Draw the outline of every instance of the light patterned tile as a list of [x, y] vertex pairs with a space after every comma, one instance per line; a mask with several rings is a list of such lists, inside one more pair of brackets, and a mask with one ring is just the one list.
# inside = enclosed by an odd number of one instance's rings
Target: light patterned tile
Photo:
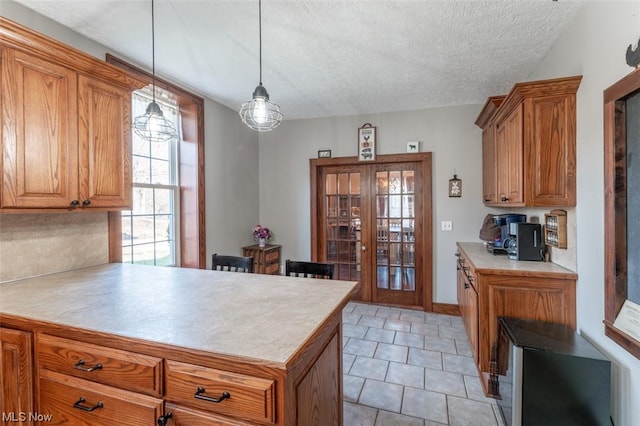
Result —
[[366, 334], [368, 327], [360, 325], [352, 324], [348, 323], [344, 323], [342, 329], [343, 327], [343, 336], [350, 337], [358, 338], [359, 339], [363, 339]]
[[365, 336], [365, 340], [371, 340], [379, 342], [388, 343], [393, 343], [395, 336], [396, 331], [392, 330], [388, 330], [376, 328], [371, 327], [367, 332]]
[[399, 413], [400, 411], [403, 395], [403, 386], [396, 384], [388, 383], [376, 380], [366, 380], [360, 395], [359, 403], [365, 405]]
[[351, 375], [383, 381], [386, 376], [386, 374], [389, 362], [385, 360], [375, 359], [361, 356], [356, 358], [350, 370], [350, 375]]
[[400, 414], [390, 412], [383, 410], [379, 410], [376, 420], [375, 426], [424, 426], [424, 420], [419, 418], [411, 417]]
[[443, 354], [443, 370], [467, 375], [472, 376], [478, 376], [477, 368], [472, 357], [462, 356], [450, 354]]
[[374, 305], [362, 304], [357, 304], [354, 308], [352, 312], [358, 314], [364, 315], [375, 316], [375, 312], [376, 313], [378, 308]]
[[353, 302], [348, 302], [345, 306], [342, 311], [344, 313], [351, 313], [357, 304]]
[[444, 325], [439, 325], [439, 333], [440, 337], [455, 339], [466, 339], [467, 337], [466, 331], [462, 328], [455, 327]]
[[344, 352], [356, 355], [360, 355], [369, 357], [373, 357], [377, 346], [377, 342], [358, 339], [354, 338], [350, 338], [348, 343], [344, 346]]
[[439, 328], [437, 324], [430, 324], [422, 322], [411, 322], [411, 333], [421, 334], [435, 336], [439, 336]]
[[450, 327], [451, 323], [452, 325], [451, 318], [456, 318], [451, 316], [441, 314], [431, 313], [425, 313], [425, 323], [431, 323], [441, 325], [449, 325]]
[[424, 373], [425, 369], [422, 367], [398, 363], [394, 362], [390, 362], [385, 381], [387, 382], [399, 384], [406, 386], [410, 386], [415, 388], [424, 389], [425, 379]]
[[351, 367], [354, 361], [355, 361], [356, 355], [345, 353], [343, 351], [343, 368], [344, 374], [348, 374]]
[[408, 349], [406, 346], [402, 346], [383, 343], [379, 343], [373, 358], [375, 358], [404, 363], [406, 363], [407, 359]]
[[464, 380], [467, 393], [467, 398], [475, 400], [492, 404], [497, 404], [496, 399], [490, 397], [486, 397], [483, 390], [482, 385], [480, 382], [479, 376], [469, 376], [465, 375]]
[[375, 317], [366, 315], [362, 315], [358, 323], [360, 325], [370, 327], [380, 328], [380, 329], [384, 326], [385, 320], [384, 318]]
[[498, 423], [491, 404], [490, 404], [453, 396], [447, 396], [450, 424], [452, 426], [465, 426], [469, 425], [480, 426], [497, 426]]
[[420, 334], [416, 334], [399, 331], [396, 334], [394, 341], [394, 344], [398, 345], [402, 345], [412, 347], [420, 348], [420, 349], [424, 348], [425, 336]]
[[433, 336], [425, 336], [424, 349], [442, 352], [442, 353], [457, 354], [457, 351], [455, 345], [455, 341], [452, 339], [445, 338]]
[[343, 324], [357, 324], [361, 317], [361, 315], [352, 313], [347, 313], [343, 312], [342, 316], [343, 322]]
[[377, 413], [377, 409], [347, 402], [343, 402], [343, 422], [345, 426], [375, 426], [375, 422]]
[[447, 402], [445, 394], [412, 388], [406, 386], [403, 398], [401, 413], [407, 415], [441, 423], [448, 424]]
[[459, 396], [465, 398], [466, 396], [466, 391], [463, 376], [460, 374], [439, 370], [425, 369], [425, 384], [424, 389], [437, 392], [445, 393], [451, 395]]
[[387, 319], [383, 328], [398, 331], [409, 332], [411, 328], [411, 323], [407, 321], [403, 321], [394, 319]]
[[364, 378], [350, 375], [345, 375], [343, 378], [343, 399], [350, 402], [357, 403], [365, 380]]
[[459, 339], [455, 339], [455, 344], [458, 356], [459, 355], [471, 357], [472, 357], [472, 350], [468, 340], [466, 338], [465, 340]]
[[432, 369], [442, 369], [442, 356], [441, 352], [435, 351], [426, 350], [415, 348], [409, 348], [408, 364], [421, 366]]

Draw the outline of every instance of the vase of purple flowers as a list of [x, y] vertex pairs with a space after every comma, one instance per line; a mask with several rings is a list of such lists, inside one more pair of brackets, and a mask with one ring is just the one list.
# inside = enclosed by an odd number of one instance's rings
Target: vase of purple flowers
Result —
[[266, 241], [272, 237], [272, 233], [269, 228], [265, 227], [261, 225], [258, 225], [253, 228], [253, 236], [256, 241], [258, 241], [258, 247], [266, 247]]

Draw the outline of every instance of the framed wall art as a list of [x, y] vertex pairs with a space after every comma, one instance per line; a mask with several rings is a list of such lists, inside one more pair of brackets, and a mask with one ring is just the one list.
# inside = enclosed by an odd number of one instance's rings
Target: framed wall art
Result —
[[365, 123], [363, 126], [358, 129], [358, 161], [374, 161], [376, 156], [376, 128], [369, 123]]

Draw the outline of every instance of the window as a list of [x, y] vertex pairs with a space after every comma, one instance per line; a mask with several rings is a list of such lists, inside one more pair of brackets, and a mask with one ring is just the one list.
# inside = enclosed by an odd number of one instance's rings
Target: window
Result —
[[[176, 265], [193, 268], [204, 268], [206, 264], [205, 244], [204, 173], [204, 99], [189, 92], [163, 79], [155, 77], [157, 98], [175, 100], [179, 113], [179, 121], [174, 122], [179, 130], [180, 138], [176, 142], [177, 170], [174, 175], [180, 179], [172, 185], [179, 185], [180, 198], [172, 200], [175, 206], [174, 213], [179, 219], [175, 229], [181, 230], [174, 234], [176, 248], [174, 254], [177, 258]], [[121, 212], [109, 212], [109, 262], [122, 262], [124, 258], [123, 253], [122, 225]], [[108, 63], [126, 70], [134, 75], [147, 79], [148, 83], [152, 83], [152, 75], [108, 53], [106, 59]], [[136, 115], [138, 110], [133, 110], [132, 116]], [[162, 105], [163, 111], [166, 105]]]
[[[176, 211], [179, 207], [179, 186], [177, 168], [177, 139], [166, 142], [150, 142], [132, 132], [132, 142], [133, 210], [122, 212], [122, 261], [128, 263], [145, 264], [163, 266], [177, 266], [179, 257], [179, 227], [177, 222], [180, 214]], [[144, 113], [147, 106], [152, 99], [151, 93], [147, 88], [132, 94], [132, 115], [135, 117]], [[161, 107], [166, 118], [180, 129], [178, 105], [156, 97], [156, 101]]]

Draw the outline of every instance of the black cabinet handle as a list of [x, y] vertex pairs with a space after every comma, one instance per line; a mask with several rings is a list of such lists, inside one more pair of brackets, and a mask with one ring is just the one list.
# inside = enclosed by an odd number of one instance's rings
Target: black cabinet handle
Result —
[[82, 405], [82, 404], [87, 401], [82, 397], [80, 397], [80, 398], [77, 402], [73, 404], [73, 408], [79, 409], [83, 411], [90, 412], [103, 407], [103, 403], [101, 402], [96, 403], [94, 406], [88, 406]]
[[157, 421], [157, 425], [160, 426], [166, 426], [168, 421], [168, 420], [172, 418], [172, 413], [168, 413], [164, 415], [159, 417]]
[[82, 203], [82, 205], [86, 207], [87, 205], [88, 207], [91, 203], [91, 201], [89, 199], [85, 199]]
[[81, 359], [75, 364], [73, 366], [75, 369], [86, 372], [91, 372], [97, 370], [99, 370], [103, 368], [103, 364], [99, 363], [94, 366], [90, 367], [85, 367], [85, 361]]
[[210, 402], [219, 403], [223, 401], [225, 399], [230, 398], [230, 394], [228, 392], [224, 391], [219, 398], [217, 398], [205, 395], [203, 394], [207, 391], [202, 387], [198, 387], [197, 390], [198, 391], [194, 394], [194, 398]]
[[501, 200], [503, 202], [505, 202], [509, 200], [509, 198], [507, 197], [502, 197]]
[[76, 207], [80, 205], [79, 201], [77, 200], [72, 200], [70, 204], [72, 207]]

